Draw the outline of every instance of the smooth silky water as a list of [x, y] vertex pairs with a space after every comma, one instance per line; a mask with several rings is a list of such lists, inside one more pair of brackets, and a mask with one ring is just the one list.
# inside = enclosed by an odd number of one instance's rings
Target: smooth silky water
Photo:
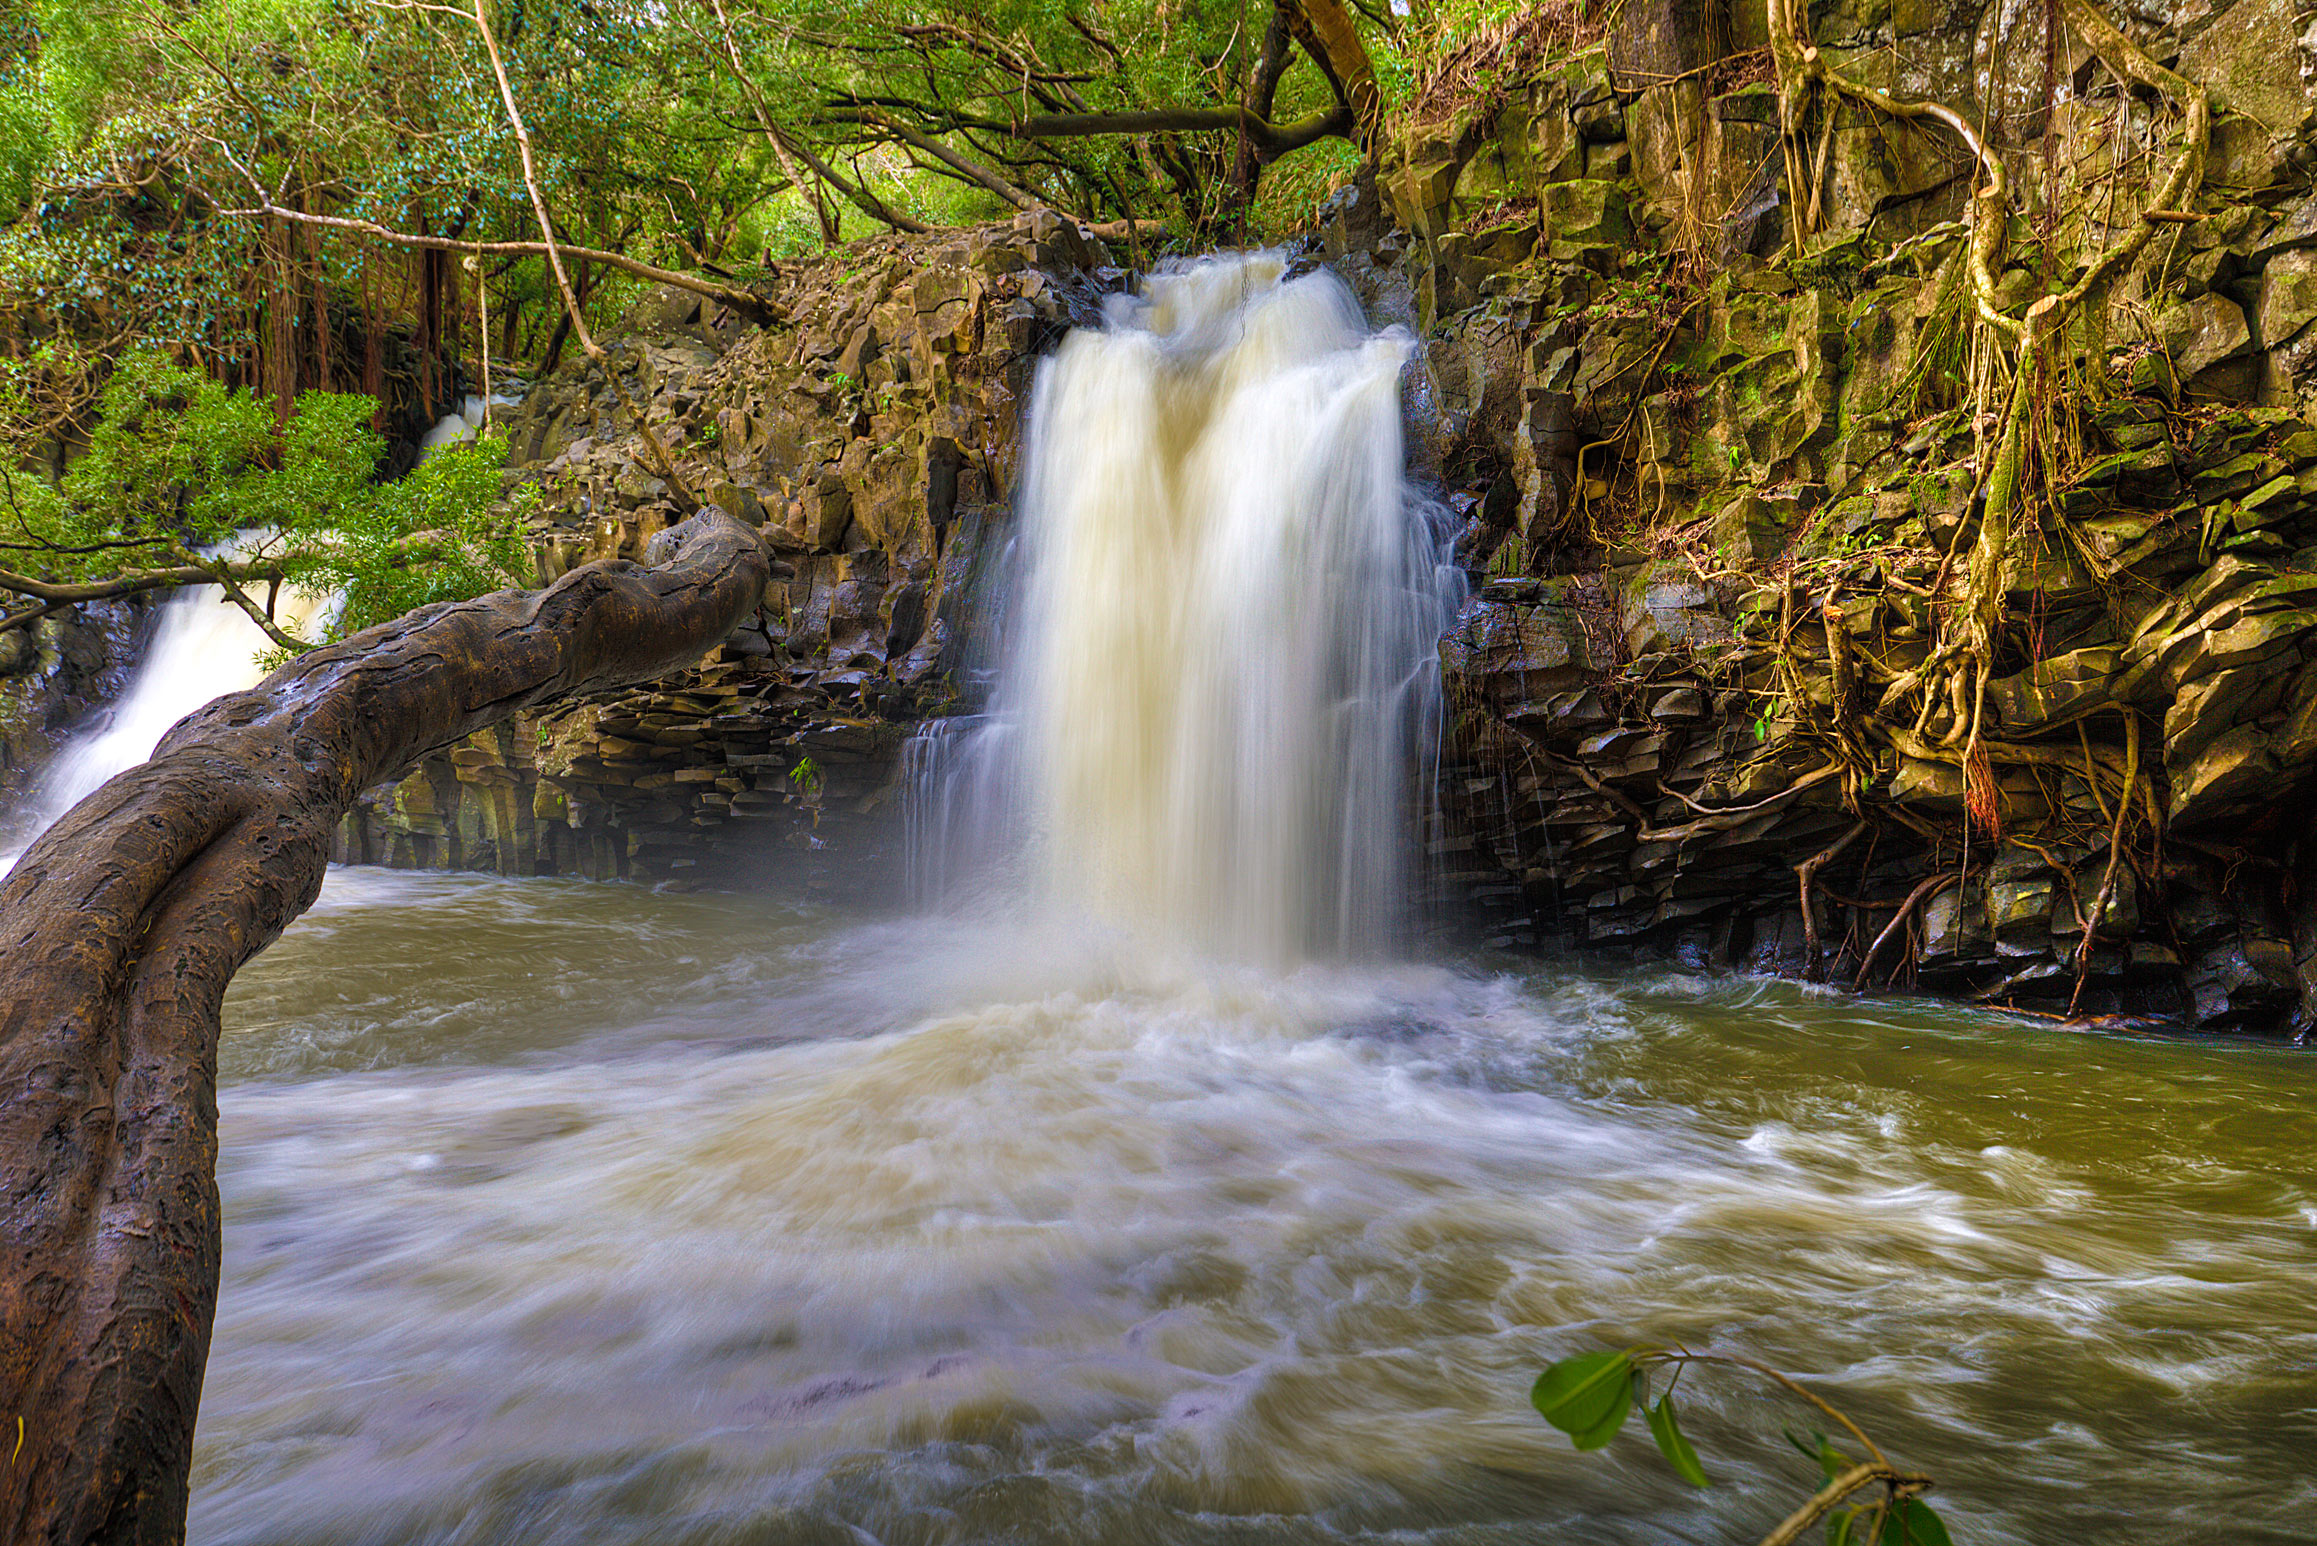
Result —
[[1932, 1470], [1959, 1542], [2317, 1540], [2317, 1063], [2279, 1048], [2082, 1035], [1941, 1005], [1558, 962], [1405, 959], [1404, 897], [1440, 693], [1431, 643], [1458, 594], [1435, 512], [1402, 483], [1396, 386], [1411, 341], [1368, 331], [1341, 286], [1259, 255], [1174, 269], [1068, 340], [1040, 373], [990, 703], [916, 744], [908, 798], [923, 911], [880, 921], [760, 898], [350, 870], [232, 987], [220, 1053], [224, 1283], [196, 1441], [192, 1539], [218, 1543], [850, 1543], [1747, 1542], [1783, 1515], [1817, 1476], [1775, 1433], [1801, 1413], [1716, 1370], [1685, 1384], [1686, 1420], [1721, 1485], [1692, 1493], [1636, 1434], [1581, 1456], [1528, 1409], [1527, 1386], [1551, 1358], [1646, 1339], [1749, 1354], [1818, 1381], [1903, 1460]]
[[1714, 1371], [1685, 1383], [1687, 1417], [1718, 1486], [1683, 1488], [1638, 1432], [1581, 1456], [1527, 1408], [1527, 1384], [1552, 1357], [1646, 1337], [1751, 1354], [1820, 1383], [1901, 1458], [1931, 1470], [1959, 1542], [2280, 1541], [2317, 1537], [2317, 1128], [2308, 1058], [2277, 1047], [2080, 1034], [1913, 999], [1850, 1000], [1779, 984], [1497, 959], [1383, 967], [1238, 968], [1026, 927], [857, 920], [754, 898], [656, 895], [631, 887], [339, 870], [316, 908], [235, 983], [221, 1052], [225, 1277], [197, 1444], [192, 1539], [223, 1542], [1725, 1542], [1757, 1539], [1816, 1475], [1775, 1433], [1804, 1415]]

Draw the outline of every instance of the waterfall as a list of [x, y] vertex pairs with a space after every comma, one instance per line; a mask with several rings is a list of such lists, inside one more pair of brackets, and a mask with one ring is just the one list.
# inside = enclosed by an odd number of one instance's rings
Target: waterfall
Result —
[[[487, 416], [485, 398], [469, 393], [461, 399], [454, 410], [443, 415], [421, 438], [417, 447], [416, 462], [421, 463], [445, 447], [473, 442], [478, 436]], [[520, 405], [524, 389], [520, 382], [510, 377], [504, 378], [505, 390], [494, 390], [489, 400], [489, 407], [513, 408]]]
[[[220, 695], [254, 686], [266, 673], [260, 662], [272, 642], [216, 585], [181, 588], [163, 605], [143, 657], [120, 698], [67, 744], [47, 766], [35, 790], [31, 824], [14, 835], [17, 847], [25, 844], [116, 774], [148, 759], [161, 736], [180, 719]], [[277, 600], [277, 622], [287, 632], [309, 638], [339, 603], [336, 596], [313, 598], [285, 589]], [[231, 545], [235, 552], [251, 550], [266, 534], [252, 532]]]
[[1399, 932], [1418, 779], [1438, 732], [1437, 641], [1459, 596], [1438, 513], [1405, 482], [1398, 382], [1414, 343], [1402, 329], [1371, 334], [1349, 289], [1324, 270], [1293, 279], [1276, 253], [1207, 258], [1150, 275], [1139, 295], [1111, 297], [1103, 327], [1072, 332], [1040, 371], [1033, 397], [996, 687], [986, 716], [919, 741], [911, 757], [914, 863], [936, 898], [999, 891], [1147, 936], [1269, 960], [1378, 947]]

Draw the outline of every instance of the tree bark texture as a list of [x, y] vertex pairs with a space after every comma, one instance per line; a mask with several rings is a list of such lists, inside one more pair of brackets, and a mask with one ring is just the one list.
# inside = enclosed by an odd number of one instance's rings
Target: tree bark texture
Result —
[[514, 591], [427, 607], [300, 658], [253, 689], [222, 697], [176, 725], [148, 763], [114, 778], [39, 838], [0, 885], [0, 1403], [0, 1537], [14, 1543], [177, 1542], [184, 1534], [192, 1437], [221, 1264], [215, 1085], [221, 1002], [232, 975], [316, 898], [339, 819], [360, 794], [412, 761], [520, 710], [573, 693], [647, 680], [698, 658], [759, 604], [768, 569], [756, 532], [713, 510], [663, 534], [653, 568], [615, 560], [579, 568], [543, 592]]

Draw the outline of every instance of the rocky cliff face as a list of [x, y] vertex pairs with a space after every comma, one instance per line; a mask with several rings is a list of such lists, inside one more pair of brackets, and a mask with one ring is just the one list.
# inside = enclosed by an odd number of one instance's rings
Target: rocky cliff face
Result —
[[[2160, 1012], [2215, 1029], [2296, 1026], [2317, 977], [2317, 848], [2301, 810], [2317, 761], [2317, 223], [2310, 21], [2287, 0], [2239, 0], [2130, 24], [2149, 53], [2211, 88], [2218, 102], [2201, 177], [2035, 384], [2037, 482], [1994, 583], [1987, 670], [1958, 702], [1922, 687], [1947, 658], [2003, 435], [2003, 372], [1971, 314], [1972, 158], [1936, 127], [1840, 98], [1809, 119], [1796, 175], [1760, 24], [1735, 11], [1734, 52], [1676, 77], [1632, 66], [1631, 40], [1513, 42], [1479, 94], [1403, 124], [1372, 178], [1330, 203], [1312, 251], [1426, 344], [1410, 405], [1421, 473], [1459, 514], [1474, 598], [1442, 647], [1454, 704], [1434, 851], [1438, 880], [1503, 945], [1572, 942], [2074, 1010]], [[751, 333], [682, 304], [639, 321], [623, 351], [704, 494], [763, 527], [781, 559], [758, 622], [678, 681], [499, 732], [427, 763], [347, 826], [346, 857], [682, 881], [847, 848], [891, 874], [899, 749], [911, 725], [966, 690], [967, 596], [1011, 487], [1016, 414], [1035, 352], [1114, 271], [1102, 249], [1042, 215], [1002, 229], [864, 244], [783, 276], [788, 325]], [[1808, 18], [1824, 58], [1872, 91], [1945, 101], [1988, 131], [2018, 190], [1994, 254], [1992, 307], [2016, 318], [2136, 220], [2181, 132], [2175, 111], [2116, 82], [2073, 33], [2055, 32], [2049, 83], [2000, 66], [1996, 18], [1848, 3]], [[516, 426], [516, 468], [551, 491], [541, 568], [642, 549], [675, 508], [635, 462], [602, 379], [578, 368], [534, 392]]]
[[[908, 729], [953, 701], [974, 623], [965, 602], [992, 545], [986, 539], [1012, 490], [1019, 405], [1039, 349], [1119, 276], [1103, 248], [1051, 214], [986, 229], [864, 241], [779, 273], [774, 296], [790, 323], [749, 329], [681, 297], [643, 308], [613, 351], [695, 492], [761, 528], [776, 560], [758, 616], [694, 669], [642, 692], [510, 722], [425, 762], [347, 821], [339, 852], [348, 861], [679, 882], [779, 875], [788, 883], [831, 887], [897, 880], [897, 775]], [[663, 481], [644, 472], [603, 371], [582, 362], [532, 389], [510, 427], [511, 476], [540, 483], [548, 519], [537, 540], [543, 581], [589, 559], [640, 556], [679, 512]]]
[[[2311, 18], [2283, 0], [2182, 8], [2135, 35], [2218, 99], [2203, 181], [2116, 281], [2097, 330], [2071, 336], [2031, 384], [2043, 481], [2000, 571], [1991, 670], [1968, 704], [1913, 702], [1951, 636], [2000, 441], [2003, 402], [1965, 305], [1973, 163], [1953, 135], [1844, 99], [1807, 138], [1817, 219], [1793, 206], [1766, 49], [1672, 82], [1619, 72], [1617, 39], [1525, 70], [1456, 117], [1405, 129], [1378, 176], [1385, 210], [1407, 235], [1364, 250], [1358, 205], [1337, 210], [1329, 241], [1379, 299], [1399, 293], [1429, 337], [1430, 463], [1467, 519], [1461, 551], [1482, 583], [1445, 651], [1457, 704], [1437, 851], [1452, 890], [1485, 905], [1496, 938], [1671, 949], [1696, 960], [1932, 987], [2027, 1005], [2179, 1013], [2210, 1029], [2298, 1025], [2317, 974], [2317, 844], [2303, 809], [2317, 750], [2317, 224]], [[2015, 317], [2139, 215], [2181, 132], [2160, 103], [2123, 90], [2072, 34], [2055, 39], [2056, 106], [2007, 85], [1972, 14], [1821, 5], [1809, 24], [1835, 68], [1899, 98], [1940, 97], [1985, 124], [2020, 191], [1997, 257], [1995, 303]]]
[[[0, 812], [22, 810], [32, 794], [40, 770], [73, 730], [85, 724], [92, 709], [109, 703], [119, 695], [150, 625], [150, 608], [141, 599], [84, 606], [37, 623], [30, 629], [0, 633]], [[0, 823], [0, 845], [6, 845], [10, 832]]]

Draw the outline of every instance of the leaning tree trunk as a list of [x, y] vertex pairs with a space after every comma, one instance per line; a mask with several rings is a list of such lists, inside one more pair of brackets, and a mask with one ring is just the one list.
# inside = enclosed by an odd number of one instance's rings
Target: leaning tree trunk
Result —
[[220, 1250], [215, 1087], [220, 1005], [231, 976], [316, 898], [338, 822], [359, 794], [413, 760], [520, 710], [570, 693], [648, 679], [701, 656], [759, 603], [768, 568], [755, 532], [713, 510], [665, 534], [658, 568], [614, 561], [581, 567], [549, 589], [430, 606], [299, 659], [256, 688], [220, 698], [170, 731], [151, 761], [114, 779], [39, 838], [0, 887], [0, 1449], [14, 1452], [0, 1479], [0, 1536], [11, 1542], [175, 1542], [184, 1534], [192, 1436], [218, 1289]]

